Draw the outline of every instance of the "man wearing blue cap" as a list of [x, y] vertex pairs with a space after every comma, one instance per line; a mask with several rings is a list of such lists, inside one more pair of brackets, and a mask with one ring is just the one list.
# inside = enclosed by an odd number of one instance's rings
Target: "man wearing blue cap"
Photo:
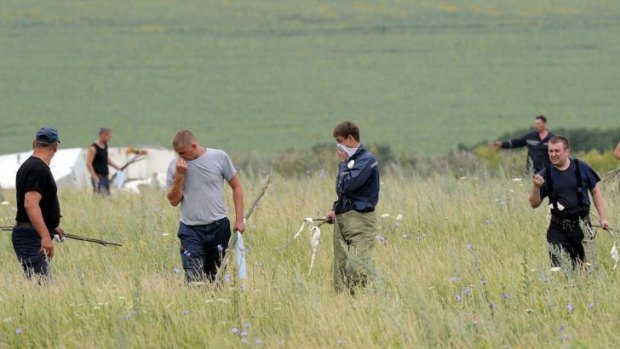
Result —
[[16, 199], [17, 205], [16, 224], [13, 229], [12, 241], [17, 257], [20, 262], [27, 277], [37, 277], [46, 278], [50, 276], [49, 263], [54, 254], [54, 247], [52, 241], [52, 235], [57, 234], [63, 237], [64, 231], [59, 226], [61, 216], [56, 184], [49, 167], [51, 160], [57, 151], [60, 143], [57, 130], [52, 128], [42, 128], [37, 132], [33, 144], [33, 154], [20, 167], [16, 176]]

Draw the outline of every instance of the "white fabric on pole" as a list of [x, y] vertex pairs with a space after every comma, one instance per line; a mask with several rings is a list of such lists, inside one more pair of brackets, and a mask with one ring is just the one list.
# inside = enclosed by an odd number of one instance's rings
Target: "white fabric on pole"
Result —
[[309, 275], [311, 274], [315, 259], [317, 250], [320, 240], [321, 231], [319, 227], [318, 226], [314, 226], [311, 230], [312, 236], [311, 234], [311, 239], [312, 253], [311, 262], [309, 271]]
[[119, 170], [116, 174], [115, 181], [116, 187], [118, 188], [122, 188], [123, 184], [124, 184], [125, 178], [124, 172]]
[[243, 280], [247, 279], [247, 271], [245, 253], [244, 245], [242, 236], [241, 232], [236, 231], [237, 237], [235, 244], [236, 257], [239, 277], [242, 281]]

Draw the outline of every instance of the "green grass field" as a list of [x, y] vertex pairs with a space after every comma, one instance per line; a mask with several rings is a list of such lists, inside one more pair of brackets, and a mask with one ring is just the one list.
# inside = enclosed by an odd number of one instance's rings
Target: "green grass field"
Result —
[[190, 127], [210, 146], [228, 149], [234, 156], [252, 151], [275, 155], [287, 148], [301, 148], [331, 140], [331, 128], [342, 119], [353, 119], [361, 125], [364, 141], [389, 143], [399, 152], [436, 154], [452, 149], [459, 143], [471, 144], [532, 123], [535, 114], [549, 115], [552, 127], [616, 127], [620, 100], [616, 97], [618, 69], [620, 25], [620, 3], [616, 1], [428, 1], [394, 2], [260, 1], [38, 1], [4, 0], [0, 5], [0, 154], [28, 149], [35, 130], [44, 124], [59, 128], [64, 147], [84, 146], [91, 142], [102, 124], [115, 130], [113, 145], [168, 145], [175, 129]]
[[[53, 284], [42, 288], [24, 280], [7, 232], [0, 235], [0, 285], [0, 348], [165, 348], [188, 347], [232, 348], [240, 347], [291, 348], [419, 348], [423, 347], [484, 348], [611, 348], [620, 345], [619, 271], [613, 271], [609, 251], [613, 241], [606, 232], [598, 232], [594, 273], [551, 274], [545, 243], [545, 209], [531, 210], [527, 202], [528, 183], [518, 183], [509, 178], [488, 178], [483, 172], [460, 180], [440, 175], [429, 180], [410, 175], [384, 176], [378, 214], [390, 213], [391, 217], [379, 219], [378, 234], [387, 237], [387, 244], [377, 243], [375, 259], [380, 276], [370, 291], [354, 296], [334, 294], [331, 287], [331, 226], [323, 226], [315, 267], [309, 276], [311, 251], [308, 231], [284, 250], [280, 249], [299, 227], [303, 217], [323, 215], [334, 197], [332, 178], [313, 177], [290, 181], [277, 177], [250, 221], [245, 237], [249, 277], [244, 291], [235, 277], [219, 291], [184, 286], [176, 233], [178, 210], [168, 205], [162, 193], [153, 191], [138, 195], [116, 193], [109, 199], [94, 198], [90, 192], [64, 190], [60, 196], [66, 232], [125, 243], [123, 247], [114, 248], [70, 240], [56, 246]], [[617, 183], [603, 183], [611, 223], [617, 227], [620, 221]], [[260, 178], [244, 178], [247, 203], [260, 191]], [[11, 206], [0, 206], [0, 224], [11, 224], [15, 210]], [[404, 215], [403, 225], [397, 228], [394, 218], [399, 213]], [[234, 263], [228, 273], [234, 275]]]

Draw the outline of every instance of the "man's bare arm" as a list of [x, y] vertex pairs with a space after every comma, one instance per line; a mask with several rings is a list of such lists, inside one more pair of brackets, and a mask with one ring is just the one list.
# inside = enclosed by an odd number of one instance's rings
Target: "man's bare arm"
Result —
[[235, 174], [232, 179], [228, 182], [232, 189], [233, 193], [233, 201], [235, 209], [235, 219], [234, 230], [243, 233], [246, 228], [244, 220], [244, 193], [242, 185], [238, 174]]

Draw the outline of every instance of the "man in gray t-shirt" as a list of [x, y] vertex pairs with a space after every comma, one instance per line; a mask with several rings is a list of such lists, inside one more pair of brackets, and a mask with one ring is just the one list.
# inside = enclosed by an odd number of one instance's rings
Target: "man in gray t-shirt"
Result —
[[194, 135], [188, 130], [180, 130], [175, 135], [172, 145], [179, 157], [170, 163], [167, 176], [168, 200], [174, 206], [181, 204], [181, 214], [178, 235], [181, 241], [181, 256], [187, 282], [202, 281], [206, 278], [213, 281], [228, 245], [231, 233], [230, 225], [224, 203], [224, 181], [228, 182], [233, 191], [233, 200], [236, 218], [234, 226], [235, 231], [244, 232], [246, 227], [243, 218], [243, 189], [238, 175], [228, 155], [222, 150], [208, 149], [198, 143]]

